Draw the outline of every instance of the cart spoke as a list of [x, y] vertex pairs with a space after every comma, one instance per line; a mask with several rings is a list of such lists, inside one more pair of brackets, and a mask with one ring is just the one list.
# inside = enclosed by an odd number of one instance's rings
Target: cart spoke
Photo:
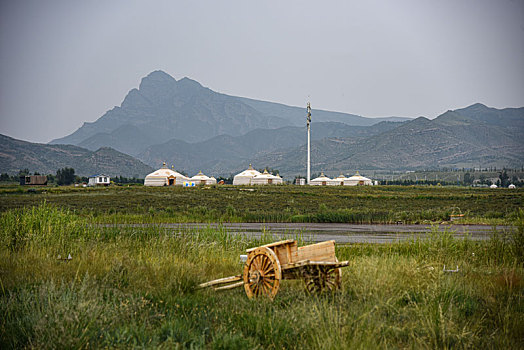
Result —
[[260, 270], [260, 266], [261, 262], [260, 263], [261, 257], [260, 255], [259, 255], [255, 257], [253, 261], [253, 265], [255, 270]]
[[265, 295], [266, 294], [268, 296], [272, 295], [271, 294], [270, 291], [271, 290], [267, 288], [265, 284], [262, 284], [262, 289]]
[[273, 286], [270, 282], [269, 284], [269, 281], [263, 280], [263, 285], [266, 286], [271, 289], [273, 288]]
[[269, 258], [265, 256], [263, 256], [261, 267], [261, 271], [265, 271], [267, 267], [267, 266], [271, 264], [271, 262]]
[[256, 283], [253, 287], [253, 291], [255, 295], [259, 295], [260, 294], [259, 285], [257, 284]]

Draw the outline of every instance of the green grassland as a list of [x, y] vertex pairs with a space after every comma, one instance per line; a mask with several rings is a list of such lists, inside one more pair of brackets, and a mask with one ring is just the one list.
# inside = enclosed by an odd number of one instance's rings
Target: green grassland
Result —
[[399, 186], [333, 187], [283, 185], [279, 186], [240, 187], [239, 186], [219, 186], [190, 188], [174, 187], [153, 188], [141, 186], [96, 188], [50, 187], [31, 188], [16, 186], [0, 186], [0, 211], [37, 205], [46, 202], [72, 211], [82, 216], [95, 216], [94, 220], [101, 222], [141, 222], [146, 219], [153, 222], [331, 222], [354, 223], [392, 223], [400, 221], [407, 223], [438, 223], [449, 220], [451, 214], [464, 214], [463, 223], [500, 224], [515, 220], [517, 211], [523, 204], [524, 190], [467, 188], [463, 187]]
[[[224, 188], [192, 192], [175, 189], [101, 190], [82, 192], [60, 190], [47, 196], [47, 204], [31, 207], [44, 195], [3, 194], [2, 201], [14, 199], [17, 205], [3, 203], [0, 218], [0, 348], [140, 348], [283, 349], [464, 348], [515, 349], [524, 347], [524, 212], [516, 209], [512, 229], [482, 242], [454, 239], [450, 233], [431, 232], [428, 239], [380, 245], [358, 244], [337, 247], [337, 258], [350, 261], [350, 266], [344, 269], [342, 290], [331, 294], [307, 295], [300, 281], [284, 281], [275, 300], [249, 300], [241, 288], [222, 292], [196, 289], [197, 284], [208, 280], [240, 273], [242, 268], [238, 256], [247, 248], [275, 240], [270, 235], [254, 240], [231, 235], [223, 229], [192, 230], [176, 235], [158, 226], [136, 227], [100, 227], [89, 224], [96, 218], [88, 210], [104, 203], [100, 197], [143, 198], [122, 207], [132, 212], [147, 199], [149, 206], [160, 208], [165, 200], [173, 209], [182, 198], [190, 202], [179, 205], [195, 205], [187, 193], [199, 193], [200, 199], [234, 197], [227, 203], [252, 203], [251, 194], [263, 194], [257, 201], [262, 203], [284, 198], [270, 188], [251, 193]], [[468, 191], [425, 191], [415, 188], [408, 191], [433, 198], [441, 206], [470, 203], [469, 210], [494, 200], [513, 202], [516, 193], [483, 191], [478, 195]], [[396, 200], [402, 208], [404, 195], [399, 189], [368, 190], [362, 189], [346, 191], [329, 189], [323, 203], [330, 209], [338, 201], [373, 203], [387, 202], [386, 209]], [[315, 198], [317, 192], [303, 189], [285, 188], [292, 198]], [[443, 273], [443, 265], [460, 268], [458, 273]], [[69, 263], [56, 258], [69, 254], [73, 257]], [[7, 209], [13, 206], [28, 206], [20, 209]], [[301, 203], [301, 208], [307, 208], [310, 203]], [[419, 203], [432, 202], [427, 197]], [[141, 215], [146, 222], [150, 215]]]

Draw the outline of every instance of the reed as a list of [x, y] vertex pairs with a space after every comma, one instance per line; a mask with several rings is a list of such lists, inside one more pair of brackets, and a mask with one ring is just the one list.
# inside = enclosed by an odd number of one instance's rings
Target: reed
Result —
[[[277, 348], [316, 349], [413, 348], [522, 348], [524, 323], [524, 269], [522, 255], [524, 216], [520, 210], [514, 228], [485, 242], [454, 238], [451, 233], [432, 231], [428, 240], [414, 238], [405, 242], [380, 245], [356, 244], [337, 247], [337, 257], [350, 260], [351, 265], [344, 270], [342, 291], [330, 295], [308, 296], [299, 281], [285, 281], [275, 301], [247, 299], [242, 289], [220, 292], [194, 289], [197, 284], [207, 280], [240, 273], [242, 267], [238, 257], [246, 248], [275, 240], [269, 231], [257, 240], [231, 234], [222, 227], [173, 231], [159, 225], [137, 225], [133, 227], [91, 225], [95, 217], [75, 213], [46, 203], [36, 207], [6, 211], [0, 215], [0, 348], [131, 348]], [[444, 266], [454, 269], [458, 264], [459, 273], [442, 272]], [[72, 261], [57, 260], [58, 253], [63, 257], [71, 253]], [[144, 216], [144, 223], [150, 223], [150, 217]]]
[[461, 223], [494, 224], [504, 224], [509, 221], [514, 221], [524, 199], [524, 190], [499, 189], [495, 190], [474, 188], [413, 186], [357, 186], [353, 187], [327, 186], [259, 186], [251, 188], [227, 186], [180, 188], [120, 187], [98, 188], [46, 187], [34, 189], [0, 186], [0, 212], [12, 209], [33, 207], [45, 202], [99, 222], [142, 222], [146, 220], [153, 222], [329, 222], [356, 223], [439, 223], [450, 220], [452, 214], [464, 214]]

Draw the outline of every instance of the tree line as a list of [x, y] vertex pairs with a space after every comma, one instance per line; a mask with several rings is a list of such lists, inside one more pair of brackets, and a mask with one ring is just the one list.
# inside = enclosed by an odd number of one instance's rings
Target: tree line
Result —
[[[46, 175], [48, 183], [54, 183], [61, 186], [64, 185], [70, 185], [76, 183], [88, 183], [88, 177], [76, 175], [74, 168], [64, 167], [66, 168], [61, 168], [56, 171], [56, 174], [42, 174], [36, 171], [32, 173], [27, 169], [20, 169], [16, 175], [9, 175], [8, 173], [4, 173], [0, 174], [0, 182], [19, 182], [20, 177], [32, 175]], [[121, 176], [117, 176], [110, 179], [116, 184], [143, 184], [144, 180], [136, 177], [129, 178]]]
[[[469, 186], [478, 185], [485, 185], [489, 186], [494, 184], [500, 187], [508, 187], [511, 183], [517, 187], [524, 187], [524, 179], [520, 179], [516, 174], [511, 175], [511, 172], [519, 171], [515, 169], [506, 169], [504, 168], [499, 170], [498, 180], [494, 181], [490, 178], [485, 176], [481, 171], [466, 172], [462, 178], [456, 181], [432, 180], [413, 180], [409, 179], [383, 180], [378, 182], [382, 185], [403, 185], [407, 186], [416, 185], [440, 185], [444, 186], [455, 185]], [[56, 174], [46, 174], [49, 183], [55, 183], [58, 185], [70, 185], [74, 183], [88, 183], [88, 177], [82, 177], [75, 175], [75, 169], [66, 167], [57, 170]], [[34, 175], [44, 175], [35, 171], [33, 174], [27, 169], [20, 169], [16, 176], [5, 173], [0, 174], [0, 182], [18, 182], [21, 176]], [[133, 177], [129, 178], [121, 176], [110, 178], [114, 184], [144, 184], [144, 179]], [[227, 184], [232, 184], [233, 176], [228, 177], [218, 177], [217, 181], [223, 180]], [[312, 178], [320, 176], [320, 173], [313, 174]], [[270, 169], [272, 173], [278, 173], [278, 170]], [[491, 169], [486, 171], [492, 171]]]

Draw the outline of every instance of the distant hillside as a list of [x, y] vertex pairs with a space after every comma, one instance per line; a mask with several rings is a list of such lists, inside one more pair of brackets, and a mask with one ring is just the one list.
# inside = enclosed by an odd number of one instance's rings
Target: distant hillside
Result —
[[[442, 167], [483, 167], [494, 166], [521, 167], [524, 163], [524, 108], [511, 108], [499, 110], [476, 104], [467, 108], [447, 112], [433, 120], [420, 118], [404, 123], [398, 127], [364, 139], [348, 138], [328, 138], [312, 143], [312, 171], [346, 171], [358, 169], [418, 169]], [[253, 160], [253, 164], [269, 164], [287, 174], [304, 173], [306, 157], [305, 145], [294, 149], [286, 149], [261, 155]]]
[[[165, 161], [170, 164], [174, 164], [176, 168], [191, 173], [195, 173], [202, 169], [211, 174], [227, 175], [248, 165], [257, 155], [282, 149], [294, 148], [306, 143], [306, 127], [284, 127], [277, 129], [257, 129], [240, 136], [221, 135], [199, 143], [190, 143], [175, 139], [159, 145], [152, 146], [137, 156], [141, 160], [154, 167]], [[376, 135], [388, 130], [398, 127], [402, 123], [390, 122], [382, 122], [372, 126], [350, 126], [346, 124], [333, 122], [326, 122], [322, 123], [312, 123], [312, 140], [337, 137], [351, 137], [360, 139]]]
[[[73, 144], [93, 150], [103, 147], [110, 147], [134, 156], [146, 151], [148, 147], [164, 143], [174, 139], [192, 143], [205, 141], [220, 135], [240, 136], [256, 129], [274, 129], [286, 126], [303, 126], [305, 119], [305, 108], [296, 107], [221, 94], [204, 87], [196, 81], [186, 78], [177, 81], [169, 75], [161, 71], [156, 71], [143, 78], [138, 89], [131, 89], [120, 106], [114, 108], [92, 123], [86, 123], [71, 135], [51, 141], [51, 144]], [[320, 122], [332, 121], [359, 126], [369, 126], [386, 120], [395, 121], [407, 120], [407, 118], [368, 118], [342, 113], [314, 110], [313, 121]]]
[[21, 169], [28, 169], [33, 172], [37, 171], [43, 174], [56, 173], [57, 169], [68, 167], [74, 168], [77, 175], [86, 176], [92, 175], [98, 173], [103, 173], [112, 176], [120, 175], [127, 177], [143, 177], [154, 169], [132, 157], [110, 148], [101, 148], [96, 151], [90, 151], [80, 147], [69, 145], [50, 145], [34, 143], [19, 140], [0, 134], [0, 172], [5, 173], [16, 174]]
[[[190, 174], [200, 170], [215, 176], [228, 175], [246, 167], [250, 163], [257, 167], [278, 168], [283, 175], [305, 174], [305, 108], [296, 107], [217, 93], [188, 78], [177, 80], [162, 71], [156, 71], [143, 78], [138, 89], [132, 89], [119, 107], [114, 108], [92, 123], [86, 123], [73, 134], [51, 142], [76, 145], [94, 151], [106, 146], [133, 156], [155, 168], [165, 161]], [[479, 167], [496, 166], [521, 167], [524, 163], [524, 108], [494, 109], [481, 104], [475, 104], [468, 107], [447, 112], [432, 120], [421, 117], [416, 119], [398, 118], [369, 118], [343, 113], [313, 110], [312, 141], [312, 171], [350, 172], [357, 169], [419, 169], [445, 167]]]

